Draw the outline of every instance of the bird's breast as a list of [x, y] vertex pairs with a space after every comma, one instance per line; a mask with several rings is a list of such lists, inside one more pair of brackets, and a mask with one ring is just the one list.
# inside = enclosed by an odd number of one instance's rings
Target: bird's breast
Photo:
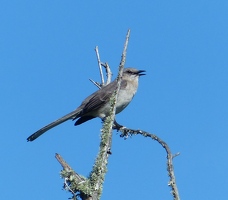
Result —
[[[119, 91], [118, 98], [117, 96], [116, 109], [116, 114], [120, 113], [121, 111], [125, 109], [132, 100], [137, 90], [138, 86], [138, 82], [136, 81], [128, 81], [124, 86], [122, 85]], [[96, 116], [98, 116], [101, 118], [103, 118], [109, 115], [110, 113], [110, 103], [106, 103], [97, 111]]]
[[116, 108], [116, 114], [120, 113], [123, 109], [125, 109], [132, 100], [136, 92], [137, 88], [135, 87], [129, 87], [127, 86], [126, 88], [122, 89], [120, 89], [119, 94], [117, 99]]

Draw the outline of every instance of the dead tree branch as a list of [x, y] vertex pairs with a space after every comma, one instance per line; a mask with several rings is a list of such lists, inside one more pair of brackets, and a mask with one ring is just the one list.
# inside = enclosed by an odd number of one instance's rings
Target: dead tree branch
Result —
[[72, 193], [73, 195], [72, 199], [77, 199], [77, 195], [83, 200], [99, 200], [102, 192], [102, 188], [105, 177], [107, 170], [108, 158], [111, 153], [112, 133], [113, 121], [114, 123], [116, 108], [116, 103], [122, 77], [123, 70], [126, 58], [126, 52], [130, 34], [130, 29], [127, 33], [126, 40], [124, 46], [123, 52], [121, 57], [121, 61], [119, 67], [119, 71], [117, 79], [117, 87], [115, 91], [110, 100], [111, 107], [110, 111], [110, 115], [106, 118], [103, 124], [102, 132], [101, 136], [100, 149], [96, 159], [95, 163], [91, 172], [88, 178], [83, 177], [74, 172], [70, 166], [63, 160], [59, 154], [56, 154], [56, 158], [64, 169], [61, 172], [62, 177], [65, 179], [64, 188]]
[[[167, 154], [167, 169], [170, 180], [168, 185], [171, 187], [171, 192], [173, 196], [174, 200], [180, 200], [175, 178], [173, 164], [173, 158], [180, 154], [178, 153], [173, 155], [169, 147], [165, 142], [155, 135], [141, 130], [137, 130], [129, 129], [117, 123], [115, 120], [116, 103], [122, 77], [122, 75], [126, 59], [127, 48], [130, 34], [130, 30], [128, 30], [122, 54], [121, 59], [119, 66], [119, 70], [117, 80], [117, 86], [110, 100], [111, 107], [110, 111], [110, 115], [105, 119], [101, 132], [101, 139], [99, 152], [96, 159], [93, 167], [88, 178], [82, 176], [76, 173], [63, 159], [59, 154], [56, 154], [56, 158], [63, 168], [61, 175], [64, 179], [64, 188], [72, 193], [72, 199], [77, 200], [78, 195], [82, 200], [99, 200], [102, 193], [102, 189], [106, 173], [107, 173], [107, 167], [109, 155], [111, 154], [112, 134], [112, 130], [116, 129], [121, 132], [120, 136], [126, 139], [130, 136], [139, 134], [157, 141], [165, 150]], [[101, 83], [96, 82], [91, 80], [96, 86], [100, 88], [109, 83], [110, 83], [112, 74], [108, 63], [101, 63], [97, 46], [95, 49], [99, 66], [101, 79]], [[106, 68], [107, 80], [105, 84], [102, 70], [102, 66]]]
[[104, 78], [102, 69], [101, 64], [100, 56], [99, 55], [98, 46], [96, 46], [95, 49], [96, 54], [99, 68], [101, 79], [101, 86], [105, 85], [104, 84]]
[[174, 172], [173, 163], [173, 158], [180, 154], [178, 153], [177, 153], [173, 155], [168, 145], [162, 140], [157, 136], [155, 134], [151, 134], [147, 132], [141, 130], [137, 130], [129, 129], [125, 127], [121, 126], [123, 127], [118, 130], [122, 133], [121, 134], [120, 136], [125, 138], [126, 139], [129, 137], [127, 136], [137, 135], [139, 134], [145, 137], [149, 137], [154, 140], [158, 142], [165, 150], [167, 154], [167, 168], [168, 174], [170, 178], [168, 185], [169, 186], [171, 187], [171, 192], [173, 196], [174, 200], [180, 200], [180, 199], [177, 186], [176, 183]]
[[[99, 69], [101, 79], [101, 83], [99, 83], [91, 79], [89, 79], [90, 81], [100, 89], [102, 87], [110, 83], [111, 81], [112, 73], [110, 68], [107, 62], [106, 63], [102, 63], [100, 60], [99, 49], [98, 51], [98, 46], [95, 47], [95, 53], [96, 51], [97, 58]], [[105, 68], [106, 72], [107, 79], [105, 84], [104, 82], [104, 78], [102, 69], [102, 65]]]

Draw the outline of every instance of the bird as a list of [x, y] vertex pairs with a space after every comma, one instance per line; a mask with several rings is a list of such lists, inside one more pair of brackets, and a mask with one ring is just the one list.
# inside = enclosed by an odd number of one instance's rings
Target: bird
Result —
[[[117, 78], [115, 80], [108, 84], [102, 87], [98, 90], [89, 96], [82, 102], [80, 106], [73, 111], [54, 121], [43, 127], [28, 137], [26, 141], [32, 141], [36, 139], [47, 131], [60, 124], [68, 120], [76, 120], [75, 126], [79, 125], [87, 121], [97, 117], [101, 118], [103, 121], [110, 113], [110, 99], [113, 93], [117, 87]], [[133, 68], [125, 68], [123, 71], [119, 92], [117, 97], [116, 106], [116, 114], [120, 113], [121, 111], [125, 109], [132, 100], [138, 88], [138, 81], [140, 76], [145, 75], [145, 70], [140, 70]]]

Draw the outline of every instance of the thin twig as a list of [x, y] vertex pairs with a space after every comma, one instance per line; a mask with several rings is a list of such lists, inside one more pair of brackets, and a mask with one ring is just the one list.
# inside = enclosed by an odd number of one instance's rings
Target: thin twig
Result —
[[101, 87], [99, 83], [91, 79], [89, 79], [92, 83], [100, 89]]
[[101, 65], [105, 68], [106, 72], [107, 80], [106, 79], [106, 84], [105, 85], [109, 84], [111, 81], [112, 73], [110, 68], [107, 62], [105, 63], [101, 63]]
[[98, 48], [98, 46], [96, 46], [95, 49], [96, 54], [99, 68], [101, 80], [101, 84], [103, 87], [104, 83], [104, 78], [102, 69], [101, 64], [99, 53]]
[[68, 180], [68, 178], [65, 178], [64, 180], [64, 184], [67, 189], [73, 194], [73, 199], [76, 199], [76, 195], [73, 190], [69, 187], [67, 182]]

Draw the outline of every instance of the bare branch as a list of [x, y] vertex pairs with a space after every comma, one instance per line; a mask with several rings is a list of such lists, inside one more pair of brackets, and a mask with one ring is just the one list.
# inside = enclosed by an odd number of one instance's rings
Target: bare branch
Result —
[[159, 142], [166, 151], [167, 155], [167, 168], [168, 174], [170, 178], [169, 183], [168, 185], [171, 187], [172, 191], [171, 193], [172, 193], [174, 200], [180, 200], [180, 199], [177, 186], [176, 183], [174, 172], [173, 163], [173, 158], [180, 154], [181, 153], [178, 153], [174, 155], [172, 155], [171, 151], [168, 145], [162, 140], [157, 136], [141, 130], [137, 130], [129, 129], [120, 125], [121, 128], [118, 130], [122, 133], [120, 136], [125, 138], [126, 139], [127, 139], [129, 135], [131, 135], [130, 136], [139, 134], [145, 137], [150, 137], [150, 138]]
[[[90, 81], [100, 89], [102, 87], [110, 83], [111, 81], [112, 74], [109, 66], [107, 62], [105, 63], [101, 62], [98, 49], [98, 46], [96, 46], [95, 49], [96, 54], [99, 68], [101, 80], [101, 83], [99, 83], [91, 79], [89, 79]], [[102, 66], [105, 68], [106, 72], [107, 79], [105, 84], [104, 82], [104, 78], [102, 68]]]
[[98, 46], [96, 46], [95, 49], [96, 54], [99, 68], [101, 80], [101, 84], [103, 87], [104, 83], [104, 78], [102, 69], [101, 64], [99, 53], [98, 48]]
[[102, 66], [105, 68], [106, 72], [107, 79], [105, 84], [103, 85], [91, 79], [89, 79], [92, 83], [100, 89], [101, 87], [110, 83], [111, 81], [112, 73], [110, 68], [107, 62], [105, 63], [101, 63], [101, 67]]
[[[61, 156], [61, 155], [57, 153], [56, 152], [55, 157], [61, 165], [62, 166], [64, 170], [68, 171], [72, 171], [72, 169], [65, 161]], [[81, 177], [80, 175], [75, 172], [73, 174], [78, 181], [79, 182], [85, 181], [85, 178]]]
[[[113, 123], [115, 118], [116, 104], [118, 93], [120, 89], [120, 85], [122, 77], [123, 70], [126, 58], [126, 52], [129, 38], [130, 34], [130, 31], [128, 31], [119, 67], [119, 71], [117, 79], [117, 87], [112, 96], [110, 100], [111, 107], [110, 111], [110, 115], [105, 119], [102, 130], [100, 146], [100, 149], [93, 168], [88, 178], [88, 179], [79, 175], [75, 172], [72, 169], [62, 158], [59, 154], [56, 154], [56, 158], [59, 162], [63, 168], [61, 174], [65, 181], [64, 188], [71, 192], [73, 195], [72, 199], [77, 199], [77, 195], [79, 195], [81, 199], [86, 200], [99, 200], [102, 192], [102, 188], [104, 180], [105, 175], [107, 171], [108, 158], [111, 153], [112, 133], [112, 129]], [[107, 74], [111, 74], [110, 68], [106, 63], [106, 68]], [[98, 48], [96, 48], [99, 66], [101, 65], [100, 59], [99, 57]], [[96, 82], [92, 81], [95, 85], [100, 86]], [[103, 77], [102, 69], [101, 72], [101, 77]]]
[[[125, 45], [124, 44], [124, 48], [121, 58], [121, 62], [119, 66], [119, 72], [117, 81], [119, 78], [123, 78], [122, 77], [122, 75], [123, 70], [126, 59], [126, 55], [127, 49], [128, 44], [130, 35], [130, 28], [127, 33]], [[121, 77], [119, 77], [120, 74], [121, 76]]]
[[65, 161], [60, 155], [56, 153], [55, 157], [64, 169], [61, 171], [61, 175], [64, 179], [64, 189], [70, 191], [72, 194], [73, 195], [72, 199], [77, 199], [77, 194], [82, 195], [84, 195], [84, 199], [83, 200], [89, 199], [91, 196], [87, 194], [88, 182], [88, 180], [84, 177], [81, 176], [74, 171]]
[[112, 73], [110, 68], [107, 62], [106, 63], [102, 63], [102, 66], [105, 68], [106, 72], [107, 80], [106, 81], [106, 85], [110, 83], [111, 81]]
[[117, 87], [112, 96], [110, 100], [111, 107], [110, 111], [110, 115], [105, 119], [102, 130], [100, 148], [99, 153], [96, 159], [95, 164], [91, 173], [89, 177], [90, 183], [92, 187], [94, 192], [94, 196], [97, 196], [99, 200], [102, 191], [102, 187], [104, 180], [105, 175], [107, 171], [108, 158], [110, 154], [111, 150], [112, 136], [112, 128], [115, 117], [117, 96], [119, 92], [121, 83], [123, 70], [126, 58], [126, 53], [130, 32], [131, 31], [128, 31], [123, 51], [121, 58], [121, 61], [119, 67], [119, 71], [117, 79]]
[[97, 82], [93, 81], [95, 80], [89, 79], [92, 83], [100, 89], [101, 87], [101, 85]]

